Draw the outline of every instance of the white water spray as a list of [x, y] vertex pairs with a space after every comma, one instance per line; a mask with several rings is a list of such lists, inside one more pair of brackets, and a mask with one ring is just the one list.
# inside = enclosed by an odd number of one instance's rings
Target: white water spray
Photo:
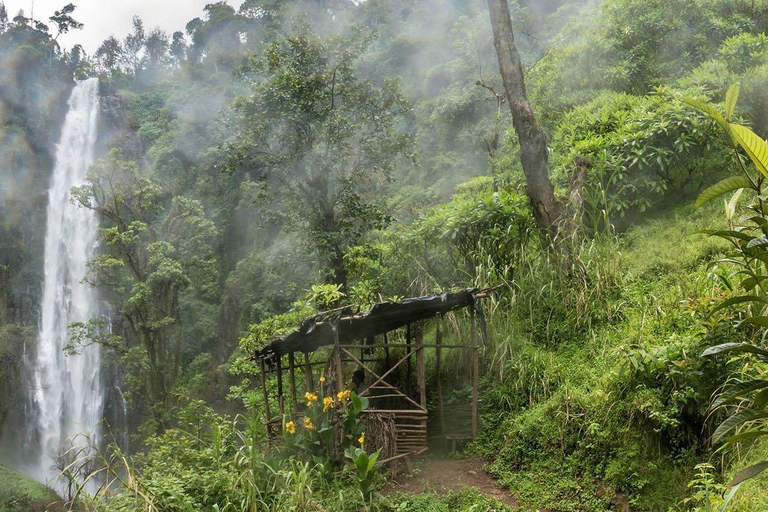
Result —
[[94, 255], [98, 222], [94, 212], [70, 203], [70, 188], [82, 184], [93, 158], [99, 109], [98, 79], [89, 79], [76, 85], [71, 94], [68, 112], [63, 126], [50, 188], [45, 243], [43, 296], [42, 300], [40, 334], [35, 365], [34, 400], [36, 411], [36, 434], [40, 449], [28, 462], [30, 475], [42, 482], [51, 484], [56, 481], [59, 471], [54, 468], [56, 453], [78, 434], [85, 434], [97, 442], [103, 407], [103, 394], [100, 371], [100, 350], [97, 344], [84, 347], [80, 354], [67, 356], [63, 351], [68, 339], [68, 326], [74, 322], [85, 322], [99, 316], [99, 302], [96, 291], [83, 281], [87, 271], [87, 262]]

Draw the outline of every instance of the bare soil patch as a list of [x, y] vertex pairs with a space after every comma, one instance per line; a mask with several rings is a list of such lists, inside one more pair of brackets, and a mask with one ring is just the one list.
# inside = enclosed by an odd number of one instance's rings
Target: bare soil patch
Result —
[[519, 508], [516, 497], [507, 489], [502, 486], [487, 472], [483, 469], [484, 463], [481, 459], [451, 459], [437, 458], [423, 460], [417, 463], [415, 471], [409, 475], [400, 476], [383, 490], [383, 494], [387, 495], [397, 492], [412, 494], [427, 492], [434, 492], [441, 494], [458, 491], [465, 487], [474, 487], [484, 494], [501, 502], [515, 509]]

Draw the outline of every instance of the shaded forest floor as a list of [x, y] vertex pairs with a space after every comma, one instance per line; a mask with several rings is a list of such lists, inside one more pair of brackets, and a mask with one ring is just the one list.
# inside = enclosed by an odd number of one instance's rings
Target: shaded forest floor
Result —
[[430, 458], [419, 461], [411, 474], [400, 476], [394, 481], [383, 489], [382, 494], [387, 495], [395, 493], [416, 494], [427, 492], [434, 492], [441, 495], [451, 492], [457, 492], [466, 487], [474, 487], [483, 494], [515, 509], [519, 508], [516, 496], [506, 489], [491, 475], [483, 469], [485, 462], [478, 458], [462, 459], [440, 458]]

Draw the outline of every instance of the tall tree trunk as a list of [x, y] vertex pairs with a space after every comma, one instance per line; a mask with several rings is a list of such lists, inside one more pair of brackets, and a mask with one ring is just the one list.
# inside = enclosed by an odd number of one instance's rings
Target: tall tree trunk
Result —
[[491, 22], [500, 70], [513, 120], [513, 124], [521, 147], [521, 161], [526, 181], [526, 191], [532, 207], [537, 227], [550, 245], [556, 240], [558, 228], [559, 205], [555, 198], [553, 186], [549, 177], [547, 139], [536, 119], [527, 98], [521, 61], [515, 45], [509, 8], [507, 0], [488, 0]]

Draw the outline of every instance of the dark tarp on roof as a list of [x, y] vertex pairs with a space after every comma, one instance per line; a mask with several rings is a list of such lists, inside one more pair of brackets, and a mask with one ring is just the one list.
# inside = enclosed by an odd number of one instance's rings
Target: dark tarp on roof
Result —
[[430, 318], [466, 307], [474, 307], [478, 313], [482, 335], [485, 340], [485, 325], [483, 316], [475, 297], [476, 289], [466, 289], [453, 293], [433, 294], [421, 297], [411, 298], [395, 303], [378, 303], [366, 312], [353, 313], [349, 308], [333, 314], [321, 314], [303, 321], [298, 329], [287, 335], [274, 341], [254, 355], [256, 359], [271, 360], [273, 356], [280, 356], [292, 352], [311, 352], [323, 346], [334, 344], [334, 327], [338, 328], [339, 343], [345, 344], [383, 334], [417, 321]]

